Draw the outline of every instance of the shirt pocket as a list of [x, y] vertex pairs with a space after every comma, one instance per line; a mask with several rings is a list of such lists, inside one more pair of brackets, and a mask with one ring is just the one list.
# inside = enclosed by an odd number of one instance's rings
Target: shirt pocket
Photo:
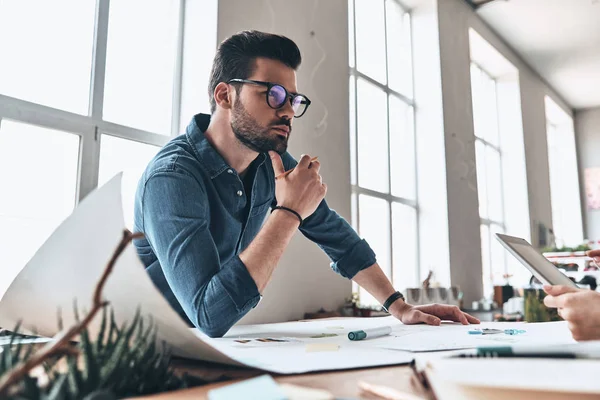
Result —
[[253, 207], [250, 213], [249, 217], [251, 218], [257, 216], [264, 216], [271, 205], [272, 201], [272, 199], [267, 200], [267, 201]]

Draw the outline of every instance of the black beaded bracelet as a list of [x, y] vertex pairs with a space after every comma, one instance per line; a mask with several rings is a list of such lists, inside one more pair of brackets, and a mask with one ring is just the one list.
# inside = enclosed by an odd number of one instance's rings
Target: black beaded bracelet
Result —
[[388, 298], [383, 305], [384, 310], [387, 312], [389, 312], [389, 308], [396, 300], [400, 299], [404, 300], [404, 296], [398, 291], [396, 291], [396, 292], [389, 296]]
[[272, 208], [271, 212], [273, 212], [275, 210], [279, 209], [287, 211], [295, 215], [298, 219], [300, 223], [299, 227], [302, 226], [303, 222], [303, 220], [300, 214], [294, 210], [287, 207], [281, 206], [276, 206]]

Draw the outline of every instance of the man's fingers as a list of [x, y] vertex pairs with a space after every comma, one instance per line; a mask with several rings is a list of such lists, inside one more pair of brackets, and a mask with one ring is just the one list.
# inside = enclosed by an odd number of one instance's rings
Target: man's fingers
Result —
[[270, 158], [271, 158], [274, 171], [274, 173], [276, 177], [285, 172], [285, 171], [282, 160], [279, 154], [274, 151], [269, 151]]
[[457, 321], [464, 325], [469, 325], [469, 323], [465, 315], [464, 315], [461, 310], [457, 308], [454, 310], [454, 314], [457, 319], [455, 320]]
[[420, 311], [416, 310], [418, 320], [427, 324], [437, 326], [441, 324], [441, 319], [433, 315], [424, 313]]
[[311, 161], [308, 168], [311, 168], [309, 169], [314, 170], [318, 173], [320, 169], [320, 162], [318, 161]]
[[558, 296], [567, 293], [574, 293], [580, 291], [580, 289], [568, 286], [560, 285], [556, 285], [552, 286], [548, 285], [544, 285], [543, 288], [546, 293], [553, 296]]
[[310, 163], [311, 158], [309, 155], [303, 154], [305, 155], [302, 155], [300, 160], [298, 164], [298, 167], [304, 168], [308, 168], [311, 162]]
[[480, 320], [471, 315], [467, 313], [463, 313], [466, 317], [469, 323], [472, 324], [480, 324]]

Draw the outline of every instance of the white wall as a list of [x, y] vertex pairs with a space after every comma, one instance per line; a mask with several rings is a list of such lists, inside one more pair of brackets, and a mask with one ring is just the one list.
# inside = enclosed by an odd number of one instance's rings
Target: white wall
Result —
[[[468, 28], [473, 28], [518, 69], [523, 119], [522, 123], [524, 136], [531, 233], [532, 243], [536, 243], [538, 238], [537, 225], [540, 221], [548, 227], [552, 227], [552, 212], [551, 208], [544, 100], [546, 94], [556, 101], [568, 114], [572, 114], [571, 110], [559, 96], [511, 49], [489, 28], [463, 0], [439, 0], [438, 7], [442, 79], [444, 96], [444, 116], [448, 178], [448, 203], [451, 275], [453, 284], [458, 283], [465, 293], [465, 299], [471, 299], [481, 294], [481, 259], [477, 193], [471, 187], [477, 187], [476, 176], [470, 175], [462, 179], [456, 174], [461, 164], [473, 164], [475, 160], [469, 67], [470, 61]], [[456, 137], [467, 147], [463, 149], [457, 142]], [[511, 187], [505, 187], [505, 191], [511, 192]]]
[[578, 153], [578, 159], [581, 187], [582, 209], [584, 224], [585, 237], [591, 240], [600, 240], [600, 210], [588, 210], [585, 201], [586, 198], [584, 173], [586, 168], [600, 168], [600, 107], [595, 108], [577, 111], [575, 115], [575, 124], [576, 138]]
[[[346, 0], [309, 1], [277, 0], [220, 0], [218, 11], [218, 42], [241, 30], [254, 29], [282, 34], [294, 40], [301, 50], [303, 61], [297, 74], [299, 91], [307, 94], [312, 99], [312, 105], [306, 115], [294, 122], [294, 132], [290, 140], [289, 152], [297, 158], [304, 153], [321, 157], [321, 173], [328, 186], [327, 200], [332, 208], [349, 221], [351, 216], [350, 160], [349, 154], [348, 29], [347, 24], [348, 6]], [[240, 322], [251, 323], [278, 321], [302, 318], [305, 312], [318, 310], [321, 306], [329, 310], [338, 308], [351, 293], [351, 282], [334, 273], [329, 266], [329, 258], [315, 245], [298, 233], [286, 251], [265, 293], [261, 303]], [[325, 130], [317, 127], [325, 114], [328, 110]], [[323, 57], [324, 61], [314, 70]], [[314, 82], [310, 80], [314, 71]]]

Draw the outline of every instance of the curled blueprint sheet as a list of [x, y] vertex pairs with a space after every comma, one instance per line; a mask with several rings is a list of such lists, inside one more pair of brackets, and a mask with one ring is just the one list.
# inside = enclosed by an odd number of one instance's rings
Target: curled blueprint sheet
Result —
[[[88, 196], [46, 241], [15, 279], [0, 301], [0, 326], [10, 329], [22, 320], [22, 329], [50, 337], [58, 333], [57, 310], [60, 308], [64, 326], [74, 325], [73, 303], [76, 299], [79, 310], [90, 310], [91, 298], [97, 282], [120, 240], [125, 226], [121, 198], [121, 173], [105, 185]], [[236, 347], [210, 338], [196, 329], [191, 329], [173, 310], [153, 284], [138, 258], [133, 246], [129, 245], [119, 258], [104, 288], [103, 296], [114, 310], [116, 323], [131, 322], [139, 307], [143, 316], [151, 316], [158, 328], [158, 339], [167, 343], [175, 355], [226, 364], [251, 367], [279, 373], [292, 373], [406, 363], [412, 360], [411, 354], [380, 349], [366, 352], [362, 346], [340, 346], [336, 352], [306, 352], [306, 343], [300, 341], [289, 347], [269, 347], [250, 349]], [[100, 312], [90, 327], [92, 334], [99, 328]]]

